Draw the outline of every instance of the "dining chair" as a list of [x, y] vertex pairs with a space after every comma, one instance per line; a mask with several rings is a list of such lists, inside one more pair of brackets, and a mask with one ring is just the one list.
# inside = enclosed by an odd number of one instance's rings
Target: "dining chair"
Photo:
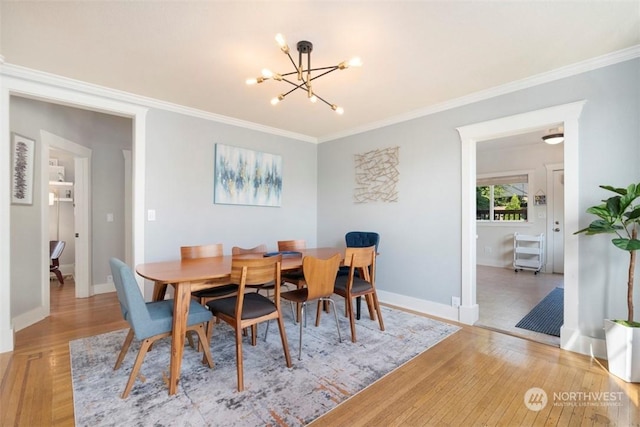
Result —
[[[223, 245], [220, 243], [214, 244], [190, 246], [180, 246], [180, 253], [182, 260], [189, 259], [215, 257], [219, 257], [223, 256]], [[191, 293], [192, 297], [196, 298], [200, 304], [204, 305], [209, 301], [213, 299], [226, 297], [236, 293], [237, 291], [237, 286], [232, 284], [225, 284], [220, 286], [194, 291]]]
[[[281, 311], [280, 290], [282, 255], [258, 258], [237, 258], [232, 260], [231, 273], [231, 283], [238, 285], [238, 291], [235, 296], [212, 300], [206, 303], [213, 315], [229, 324], [235, 330], [237, 369], [237, 391], [244, 391], [243, 370], [242, 331], [247, 328], [272, 319], [277, 319], [287, 367], [291, 368], [291, 360]], [[271, 281], [275, 283], [273, 301], [260, 293], [252, 292], [244, 293], [246, 286], [263, 284]], [[209, 322], [207, 333], [211, 338], [213, 329], [213, 322]]]
[[[243, 248], [236, 246], [232, 247], [232, 256], [236, 256], [257, 254], [267, 254], [267, 249], [266, 245], [262, 244], [252, 248]], [[258, 293], [261, 290], [266, 290], [267, 296], [269, 296], [269, 290], [272, 290], [274, 285], [272, 282], [259, 285], [254, 287]]]
[[[299, 239], [297, 240], [282, 240], [277, 242], [278, 251], [290, 253], [287, 255], [295, 255], [295, 252], [301, 251], [306, 249], [306, 241]], [[283, 282], [292, 284], [296, 286], [296, 288], [303, 288], [306, 284], [302, 268], [294, 270], [287, 271], [282, 274], [282, 278]], [[296, 311], [297, 313], [296, 319], [300, 321], [300, 308], [299, 304]], [[300, 252], [300, 258], [302, 255]]]
[[[173, 320], [173, 300], [165, 300], [153, 302], [145, 302], [132, 270], [123, 262], [116, 258], [110, 258], [110, 265], [123, 317], [130, 324], [130, 329], [114, 366], [114, 371], [120, 368], [134, 337], [142, 342], [135, 361], [122, 397], [126, 398], [131, 390], [146, 355], [152, 344], [161, 339], [171, 336]], [[194, 331], [198, 336], [204, 350], [203, 360], [209, 367], [213, 367], [213, 361], [211, 355], [205, 325], [211, 324], [212, 316], [207, 309], [193, 300], [190, 305], [187, 323], [187, 331]]]
[[[345, 234], [345, 241], [346, 247], [368, 247], [374, 245], [377, 253], [378, 253], [378, 249], [380, 238], [379, 234], [375, 232], [361, 231], [350, 231]], [[361, 296], [356, 299], [356, 319], [359, 320], [361, 316]], [[348, 275], [349, 267], [345, 266], [341, 266], [338, 273], [339, 276], [344, 275], [344, 276]]]
[[64, 281], [62, 273], [59, 268], [59, 257], [61, 256], [66, 244], [65, 241], [54, 240], [49, 242], [50, 254], [50, 273], [54, 273], [60, 285], [60, 286], [64, 285]]
[[299, 322], [299, 352], [298, 359], [301, 360], [303, 328], [303, 320], [306, 327], [306, 317], [305, 310], [308, 302], [317, 300], [316, 327], [319, 326], [322, 303], [333, 304], [335, 321], [338, 332], [339, 341], [342, 341], [335, 304], [331, 297], [334, 291], [334, 286], [336, 279], [338, 268], [341, 262], [341, 254], [336, 254], [327, 260], [305, 255], [303, 259], [303, 271], [306, 283], [306, 287], [282, 293], [281, 298], [300, 305], [301, 307], [301, 318]]
[[[335, 282], [334, 293], [344, 297], [347, 315], [349, 317], [351, 332], [352, 342], [356, 342], [356, 338], [355, 323], [353, 305], [353, 298], [363, 296], [366, 298], [371, 319], [375, 320], [377, 314], [380, 329], [384, 331], [384, 325], [375, 286], [376, 251], [374, 246], [363, 248], [346, 248], [345, 252], [344, 265], [349, 266], [349, 272], [347, 276], [338, 276]], [[356, 274], [357, 269], [362, 274]]]

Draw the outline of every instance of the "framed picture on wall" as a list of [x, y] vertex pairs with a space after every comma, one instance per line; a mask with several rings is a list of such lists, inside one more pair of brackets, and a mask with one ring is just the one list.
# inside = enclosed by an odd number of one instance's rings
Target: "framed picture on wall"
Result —
[[33, 182], [34, 178], [35, 142], [34, 140], [12, 132], [12, 167], [11, 171], [12, 193], [12, 204], [32, 205], [33, 201]]
[[219, 204], [249, 205], [258, 206], [280, 206], [282, 191], [282, 156], [220, 144], [216, 144], [215, 150], [214, 191], [214, 203]]

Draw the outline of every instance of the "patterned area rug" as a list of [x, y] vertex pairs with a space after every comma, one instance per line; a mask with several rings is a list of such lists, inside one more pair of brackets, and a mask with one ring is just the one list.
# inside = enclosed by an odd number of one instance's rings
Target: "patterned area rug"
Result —
[[122, 330], [70, 342], [73, 390], [76, 426], [120, 426], [125, 425], [154, 426], [294, 426], [307, 424], [398, 367], [457, 331], [459, 327], [382, 306], [385, 331], [380, 331], [377, 321], [371, 321], [365, 308], [361, 321], [356, 321], [358, 343], [351, 343], [348, 320], [339, 314], [343, 342], [339, 343], [333, 314], [323, 313], [320, 327], [316, 328], [314, 320], [315, 310], [310, 310], [308, 326], [304, 329], [302, 360], [298, 360], [298, 325], [293, 323], [291, 310], [285, 305], [285, 322], [293, 367], [287, 369], [276, 322], [272, 322], [265, 343], [264, 338], [266, 325], [260, 325], [258, 345], [253, 348], [248, 341], [243, 345], [245, 391], [237, 393], [234, 334], [229, 326], [223, 323], [215, 325], [211, 348], [215, 366], [211, 369], [201, 364], [201, 354], [190, 348], [185, 348], [181, 378], [176, 396], [169, 396], [163, 376], [168, 376], [170, 339], [161, 340], [147, 355], [141, 369], [145, 382], [137, 380], [127, 400], [120, 399], [140, 343], [134, 342], [121, 368], [113, 372], [113, 366], [127, 331]]
[[550, 335], [560, 337], [560, 330], [563, 324], [564, 288], [555, 288], [523, 318], [516, 324], [516, 327]]

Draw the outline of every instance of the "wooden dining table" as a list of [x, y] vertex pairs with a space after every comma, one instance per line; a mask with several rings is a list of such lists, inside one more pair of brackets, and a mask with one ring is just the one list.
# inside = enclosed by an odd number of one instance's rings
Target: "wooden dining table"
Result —
[[[147, 263], [141, 264], [136, 267], [136, 272], [144, 278], [155, 282], [153, 300], [164, 298], [164, 289], [168, 285], [172, 285], [175, 289], [174, 297], [173, 330], [172, 337], [169, 382], [169, 396], [176, 393], [180, 375], [191, 295], [193, 291], [221, 286], [229, 284], [233, 255], [217, 257], [200, 258]], [[312, 256], [323, 259], [329, 258], [339, 252], [344, 258], [344, 248], [333, 247], [300, 250], [301, 256], [285, 256], [282, 261], [281, 270], [285, 271], [298, 269], [302, 267], [302, 260], [304, 256]], [[261, 254], [254, 254], [248, 256], [264, 256]]]

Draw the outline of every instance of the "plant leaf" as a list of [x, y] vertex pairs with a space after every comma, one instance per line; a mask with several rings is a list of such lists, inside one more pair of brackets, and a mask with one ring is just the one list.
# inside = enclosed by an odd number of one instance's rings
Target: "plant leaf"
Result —
[[600, 189], [601, 188], [617, 193], [621, 195], [626, 195], [627, 193], [627, 189], [621, 188], [617, 188], [610, 186], [604, 185], [600, 185]]
[[613, 239], [612, 242], [615, 246], [623, 250], [630, 251], [634, 251], [640, 249], [640, 240], [635, 239], [631, 239], [617, 238], [618, 239]]

